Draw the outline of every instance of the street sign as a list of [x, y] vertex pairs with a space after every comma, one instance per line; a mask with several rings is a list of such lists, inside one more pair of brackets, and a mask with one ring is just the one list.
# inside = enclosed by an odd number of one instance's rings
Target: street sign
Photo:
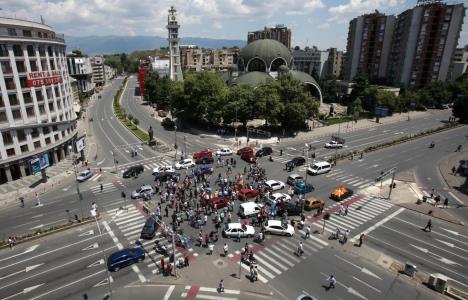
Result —
[[376, 182], [380, 181], [392, 174], [396, 171], [396, 167], [394, 167], [386, 171], [382, 171], [380, 175], [381, 176], [379, 176], [375, 179], [375, 183]]

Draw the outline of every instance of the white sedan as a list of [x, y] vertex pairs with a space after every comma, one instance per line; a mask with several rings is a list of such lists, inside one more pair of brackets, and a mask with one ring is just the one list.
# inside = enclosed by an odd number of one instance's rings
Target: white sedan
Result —
[[174, 172], [174, 167], [171, 165], [164, 165], [166, 166], [161, 166], [153, 169], [153, 174], [156, 173], [173, 172]]
[[93, 172], [89, 170], [84, 170], [86, 171], [82, 171], [77, 177], [76, 180], [79, 182], [83, 182], [87, 180], [93, 176], [94, 174]]
[[283, 182], [275, 180], [269, 180], [265, 182], [265, 184], [270, 190], [274, 191], [282, 189], [286, 186], [285, 185]]
[[216, 151], [216, 153], [217, 156], [225, 156], [232, 155], [233, 153], [231, 149], [227, 148], [222, 148]]
[[290, 236], [294, 235], [295, 231], [293, 226], [287, 223], [282, 223], [282, 221], [280, 220], [269, 220], [265, 226], [264, 225], [265, 233], [274, 234], [278, 234], [283, 235]]
[[343, 144], [336, 141], [331, 141], [325, 144], [325, 148], [342, 148], [343, 146]]
[[273, 193], [272, 196], [271, 194], [267, 200], [267, 204], [272, 205], [277, 204], [277, 202], [281, 200], [285, 202], [289, 202], [291, 199], [291, 198], [288, 194], [282, 193]]
[[187, 169], [192, 167], [196, 165], [195, 164], [194, 161], [190, 158], [186, 159], [184, 159], [175, 164], [175, 168], [179, 170], [180, 169]]
[[229, 224], [225, 224], [225, 227], [222, 233], [224, 237], [238, 237], [240, 232], [240, 237], [250, 237], [254, 236], [255, 232], [255, 231], [254, 227], [250, 225], [246, 225], [239, 223], [227, 223]]

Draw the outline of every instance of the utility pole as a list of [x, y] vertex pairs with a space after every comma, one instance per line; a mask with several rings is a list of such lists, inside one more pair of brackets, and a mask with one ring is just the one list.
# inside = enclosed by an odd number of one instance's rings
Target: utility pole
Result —
[[184, 134], [184, 158], [188, 157], [187, 156], [186, 141], [186, 137]]
[[116, 176], [117, 174], [117, 166], [115, 156], [115, 152], [114, 150], [111, 151], [112, 153], [114, 166]]
[[236, 102], [235, 111], [235, 127], [234, 125], [235, 129], [234, 127], [235, 131], [235, 140], [237, 143], [237, 130], [238, 116], [237, 118], [238, 114], [237, 116], [238, 111], [237, 107], [237, 103]]
[[308, 161], [309, 163], [309, 146], [306, 142], [305, 144], [306, 160], [306, 168], [305, 173], [306, 171], [305, 178], [305, 183], [307, 184], [308, 173], [307, 169], [309, 166]]
[[177, 147], [178, 149], [177, 142], [177, 134], [176, 136], [177, 131], [177, 127], [178, 126], [174, 125], [174, 141], [175, 155], [174, 159], [177, 160]]

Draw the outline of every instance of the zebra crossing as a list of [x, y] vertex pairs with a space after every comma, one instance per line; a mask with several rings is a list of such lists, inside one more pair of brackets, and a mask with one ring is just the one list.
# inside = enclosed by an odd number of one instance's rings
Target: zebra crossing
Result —
[[[265, 238], [265, 242], [266, 246], [258, 249], [249, 245], [250, 249], [255, 253], [256, 264], [258, 273], [258, 278], [261, 282], [266, 283], [271, 280], [292, 268], [306, 258], [328, 246], [327, 242], [311, 235], [309, 238], [305, 238], [305, 231], [299, 230], [291, 237], [282, 237], [272, 242], [273, 237], [268, 235]], [[239, 262], [240, 266], [249, 273], [250, 269], [248, 265], [240, 261], [241, 250], [237, 250], [234, 255], [228, 255]], [[303, 242], [304, 254], [298, 257], [295, 253], [298, 248], [300, 242]]]
[[[165, 264], [169, 263], [169, 258], [162, 255], [155, 251], [154, 246], [156, 241], [165, 246], [169, 253], [172, 253], [172, 243], [170, 242], [158, 232], [153, 240], [139, 240], [141, 231], [146, 221], [146, 217], [133, 205], [127, 205], [125, 213], [121, 214], [114, 222], [128, 243], [133, 245], [137, 245], [141, 247], [145, 250], [146, 254], [145, 264], [152, 274], [158, 274], [160, 271], [160, 262], [163, 257]], [[186, 253], [176, 250], [175, 261]], [[115, 208], [107, 210], [110, 215], [114, 214], [121, 208]], [[193, 249], [191, 248], [187, 250], [193, 256], [197, 256], [197, 253], [193, 253]]]
[[192, 286], [187, 285], [184, 290], [186, 290], [179, 295], [183, 299], [206, 299], [229, 300], [235, 300], [239, 299], [241, 292], [240, 290], [226, 289], [225, 288], [223, 292], [219, 291], [219, 288]]
[[[348, 211], [347, 215], [339, 215], [339, 209], [340, 203], [336, 203], [328, 208], [327, 211], [335, 212], [330, 219], [326, 221], [326, 225], [325, 230], [329, 232], [336, 232], [337, 229], [344, 230], [348, 230], [351, 232], [355, 229], [361, 226], [382, 214], [394, 206], [393, 204], [388, 201], [370, 196], [364, 196], [359, 200], [354, 202], [348, 206]], [[313, 222], [312, 224], [322, 229], [324, 223], [320, 222]], [[359, 194], [352, 197], [360, 196]]]
[[374, 181], [350, 174], [349, 175], [349, 171], [346, 171], [342, 169], [334, 167], [328, 174], [325, 174], [325, 177], [333, 179], [342, 183], [346, 183], [346, 185], [352, 186], [357, 188], [359, 189], [363, 189], [373, 184], [373, 182]]
[[155, 157], [150, 160], [142, 161], [138, 161], [131, 163], [123, 165], [121, 165], [117, 168], [121, 171], [124, 171], [133, 166], [139, 165], [143, 165], [144, 169], [152, 171], [155, 167], [156, 168], [164, 166], [169, 166], [175, 164], [169, 160], [160, 158], [161, 157]]
[[[107, 183], [103, 183], [102, 186], [103, 188], [101, 192], [101, 187], [100, 185], [91, 187], [90, 190], [94, 195], [98, 195], [117, 191], [123, 187], [125, 187], [124, 186], [120, 180], [116, 180], [118, 181]], [[90, 181], [92, 179], [91, 177]]]

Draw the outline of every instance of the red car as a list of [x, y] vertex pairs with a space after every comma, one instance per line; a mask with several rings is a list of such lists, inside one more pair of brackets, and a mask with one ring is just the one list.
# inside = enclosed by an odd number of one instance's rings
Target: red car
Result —
[[254, 152], [246, 152], [241, 155], [241, 159], [249, 163], [252, 163], [256, 161], [257, 159], [253, 153]]
[[253, 198], [257, 197], [258, 193], [258, 191], [254, 189], [246, 188], [242, 188], [238, 194], [238, 199], [242, 201], [245, 201], [249, 198]]
[[213, 207], [216, 205], [216, 208], [219, 209], [226, 207], [229, 203], [229, 199], [227, 197], [221, 196], [216, 196], [218, 197], [213, 197], [211, 200], [210, 206]]
[[253, 149], [250, 147], [244, 147], [242, 148], [238, 150], [237, 149], [237, 154], [241, 156], [245, 154], [246, 153], [252, 153], [253, 155]]
[[209, 158], [213, 156], [213, 152], [208, 150], [203, 150], [198, 152], [197, 152], [193, 154], [193, 159], [195, 159], [195, 160], [199, 159], [203, 157], [207, 157]]

